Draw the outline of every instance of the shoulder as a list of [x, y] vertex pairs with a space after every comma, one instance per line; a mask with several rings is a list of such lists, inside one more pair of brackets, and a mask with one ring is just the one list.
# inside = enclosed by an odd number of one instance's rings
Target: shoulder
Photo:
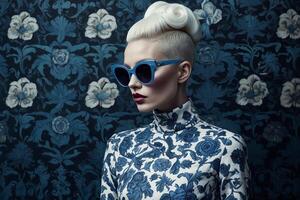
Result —
[[215, 142], [219, 144], [218, 146], [220, 149], [220, 159], [223, 167], [227, 166], [237, 167], [237, 165], [240, 165], [238, 169], [243, 171], [248, 170], [247, 162], [248, 156], [248, 152], [246, 143], [244, 138], [241, 134], [213, 125], [210, 124], [209, 129], [211, 133], [210, 132], [210, 137], [212, 137]]
[[208, 136], [219, 139], [222, 143], [224, 147], [231, 148], [243, 148], [244, 151], [246, 147], [246, 143], [243, 136], [240, 134], [229, 130], [212, 124], [204, 121], [204, 122], [199, 124], [199, 127], [205, 136]]
[[233, 132], [223, 128], [219, 128], [218, 131], [218, 135], [217, 137], [221, 144], [223, 162], [226, 162], [230, 160], [234, 163], [243, 165], [243, 164], [247, 158], [248, 154], [247, 147], [244, 137], [241, 134]]

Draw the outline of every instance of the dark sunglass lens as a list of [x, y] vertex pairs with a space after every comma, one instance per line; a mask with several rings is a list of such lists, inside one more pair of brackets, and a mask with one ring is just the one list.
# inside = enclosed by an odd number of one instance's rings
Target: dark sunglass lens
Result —
[[129, 81], [129, 76], [127, 70], [123, 68], [120, 67], [115, 69], [115, 74], [119, 82], [124, 85], [127, 86], [130, 80]]
[[139, 65], [136, 69], [136, 75], [139, 80], [144, 83], [147, 83], [151, 81], [151, 67], [147, 64], [143, 64]]

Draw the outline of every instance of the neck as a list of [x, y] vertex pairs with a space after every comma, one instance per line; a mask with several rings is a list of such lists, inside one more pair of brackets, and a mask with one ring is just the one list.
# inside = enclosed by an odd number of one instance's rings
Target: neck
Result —
[[152, 124], [149, 126], [153, 126], [157, 132], [168, 133], [173, 133], [181, 130], [187, 128], [192, 127], [201, 120], [197, 111], [192, 102], [191, 98], [187, 98], [189, 99], [184, 103], [176, 108], [168, 112], [161, 112], [157, 110], [153, 110], [153, 115], [154, 119]]
[[167, 102], [159, 108], [157, 108], [157, 111], [162, 112], [169, 112], [173, 110], [175, 108], [183, 104], [188, 101], [188, 97], [185, 92], [178, 92], [175, 97], [171, 99], [172, 100]]

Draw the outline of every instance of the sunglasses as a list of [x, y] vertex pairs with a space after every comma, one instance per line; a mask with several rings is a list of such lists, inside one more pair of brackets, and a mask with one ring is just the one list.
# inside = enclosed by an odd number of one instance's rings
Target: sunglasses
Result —
[[135, 66], [131, 69], [129, 68], [131, 67], [126, 64], [112, 64], [111, 69], [112, 67], [112, 72], [119, 83], [121, 85], [124, 87], [128, 87], [131, 77], [133, 73], [139, 81], [144, 85], [148, 85], [152, 83], [154, 79], [154, 74], [156, 69], [161, 66], [164, 66], [172, 64], [178, 64], [184, 61], [183, 59], [176, 59], [162, 60], [148, 59], [144, 59], [138, 62], [137, 62]]

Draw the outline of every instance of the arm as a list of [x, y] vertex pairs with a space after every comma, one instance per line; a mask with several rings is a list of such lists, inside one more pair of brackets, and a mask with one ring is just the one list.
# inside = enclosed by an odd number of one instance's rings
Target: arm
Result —
[[106, 144], [107, 145], [104, 156], [103, 163], [102, 173], [101, 184], [100, 200], [113, 200], [117, 199], [117, 184], [115, 170], [115, 160], [114, 151], [115, 151], [111, 142], [111, 139], [109, 139]]
[[242, 136], [236, 134], [230, 138], [230, 142], [225, 146], [222, 157], [221, 157], [219, 173], [220, 181], [220, 191], [221, 199], [242, 200], [246, 200], [249, 198], [250, 176], [251, 176], [250, 171], [247, 160], [248, 158], [247, 146]]

